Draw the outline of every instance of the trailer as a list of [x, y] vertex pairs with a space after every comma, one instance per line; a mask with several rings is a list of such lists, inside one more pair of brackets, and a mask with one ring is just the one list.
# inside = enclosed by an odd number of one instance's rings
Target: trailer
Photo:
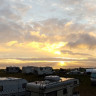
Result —
[[29, 74], [29, 73], [33, 73], [34, 69], [34, 67], [32, 66], [25, 66], [23, 67], [22, 68], [22, 73]]
[[[26, 91], [26, 84], [27, 84], [27, 81], [25, 79], [21, 79], [21, 78], [13, 78], [13, 77], [8, 77], [7, 79], [6, 77], [0, 77], [0, 96], [26, 96], [27, 93], [27, 91]], [[29, 96], [29, 95], [27, 95], [27, 96]], [[28, 94], [30, 94], [28, 93]]]
[[78, 70], [74, 70], [70, 72], [70, 74], [75, 75], [80, 75], [82, 73]]
[[91, 73], [91, 79], [90, 77], [92, 85], [96, 85], [96, 69], [93, 69]]
[[86, 70], [86, 74], [91, 75], [92, 71], [96, 68], [87, 68]]
[[77, 92], [75, 88], [79, 85], [79, 81], [77, 79], [69, 78], [61, 78], [58, 76], [46, 76], [45, 79], [45, 81], [39, 81], [28, 83], [27, 82], [26, 89], [26, 90], [30, 92], [32, 94], [29, 96], [80, 96], [79, 92], [78, 91]]
[[54, 73], [54, 71], [52, 67], [41, 67], [29, 66], [25, 66], [27, 67], [22, 67], [22, 73], [26, 73], [27, 74], [31, 73], [37, 75], [50, 75]]
[[39, 75], [50, 75], [54, 73], [54, 71], [52, 67], [34, 67], [34, 72], [32, 73]]
[[21, 69], [19, 67], [15, 67], [9, 66], [11, 67], [6, 67], [6, 72], [9, 73], [16, 73], [21, 72]]

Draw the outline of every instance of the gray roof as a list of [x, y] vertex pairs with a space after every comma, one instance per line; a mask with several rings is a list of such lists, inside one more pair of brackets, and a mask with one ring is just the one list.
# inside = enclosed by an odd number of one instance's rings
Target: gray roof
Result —
[[71, 84], [75, 81], [77, 81], [77, 79], [69, 78], [62, 78], [58, 81], [56, 81], [52, 82], [47, 80], [43, 81], [39, 81], [33, 82], [27, 84], [27, 89], [32, 91], [37, 90], [41, 90], [48, 89], [52, 88], [66, 85]]
[[0, 81], [4, 81], [8, 80], [6, 81], [13, 80], [19, 80], [23, 78], [19, 78], [7, 77], [0, 77]]

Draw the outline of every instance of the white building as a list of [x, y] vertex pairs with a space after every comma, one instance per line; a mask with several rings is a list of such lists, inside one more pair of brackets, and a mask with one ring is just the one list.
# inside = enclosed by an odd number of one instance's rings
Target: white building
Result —
[[53, 67], [38, 67], [32, 66], [28, 66], [26, 67], [22, 67], [22, 73], [30, 74], [28, 73], [30, 73], [38, 75], [47, 75], [55, 73], [54, 72], [52, 68]]
[[26, 89], [27, 90], [30, 92], [31, 92], [31, 96], [80, 96], [78, 92], [76, 92], [74, 88], [78, 86], [79, 85], [79, 81], [77, 79], [69, 78], [61, 78], [58, 76], [46, 76], [45, 79], [45, 81], [40, 81], [32, 82], [27, 84]]
[[[3, 77], [2, 79], [0, 76], [0, 96], [26, 96], [26, 89], [25, 89], [27, 82], [25, 79], [17, 78], [11, 78], [13, 77], [5, 78]], [[28, 96], [28, 95], [27, 94], [27, 96]]]

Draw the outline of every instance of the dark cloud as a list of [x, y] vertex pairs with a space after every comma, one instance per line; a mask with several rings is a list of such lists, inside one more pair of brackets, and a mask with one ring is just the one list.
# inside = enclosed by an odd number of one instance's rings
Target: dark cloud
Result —
[[83, 34], [76, 34], [78, 35], [78, 39], [77, 39], [73, 42], [70, 41], [67, 45], [72, 48], [73, 47], [78, 47], [80, 45], [84, 45], [88, 47], [89, 48], [95, 48], [96, 46], [96, 37], [94, 36], [92, 36], [88, 34], [83, 33], [85, 34], [81, 33]]
[[13, 40], [23, 41], [22, 40], [22, 38], [25, 38], [23, 37], [25, 29], [24, 26], [24, 22], [22, 22], [22, 18], [24, 17], [24, 13], [28, 10], [29, 6], [28, 6], [20, 1], [21, 2], [17, 2], [16, 0], [0, 0], [0, 5], [1, 3], [0, 10], [0, 42], [7, 42]]
[[84, 56], [92, 56], [90, 54], [84, 53], [79, 53], [73, 52], [69, 50], [62, 50], [60, 51], [64, 54], [75, 55], [79, 56], [77, 55]]
[[[70, 59], [72, 58], [61, 58], [63, 57], [58, 58], [52, 57], [54, 58], [49, 57], [51, 58], [45, 57], [46, 58], [41, 57], [43, 58], [0, 58], [0, 60], [4, 60], [2, 61], [7, 60], [11, 60], [9, 59], [16, 60], [26, 61], [31, 62], [29, 61], [38, 62], [36, 61], [40, 62], [39, 61], [45, 62], [50, 61], [48, 62], [52, 61], [51, 62], [53, 61], [54, 62], [67, 61], [79, 61], [84, 62], [88, 61], [89, 62], [96, 61], [96, 58], [89, 57], [85, 59], [76, 58]], [[86, 53], [85, 55], [87, 55]]]
[[[5, 19], [0, 18], [1, 19], [2, 19], [0, 23], [0, 42], [4, 42], [8, 41], [6, 42], [13, 40], [18, 40], [19, 39], [20, 41], [20, 37], [21, 39], [23, 29], [21, 25], [20, 27], [20, 24], [14, 22], [8, 21]], [[5, 38], [5, 39], [4, 40], [4, 38]]]
[[[53, 5], [56, 5], [58, 10], [63, 10], [59, 12], [65, 13], [59, 15], [63, 17], [55, 18], [53, 15], [49, 18], [44, 18], [43, 20], [39, 21], [38, 20], [33, 22], [33, 21], [29, 20], [28, 17], [26, 17], [26, 14], [29, 15], [31, 14], [27, 14], [27, 13], [30, 8], [31, 7], [27, 5], [28, 3], [29, 2], [25, 3], [23, 1], [25, 0], [20, 0], [20, 2], [19, 2], [16, 0], [0, 0], [0, 40], [0, 44], [1, 42], [3, 43], [8, 42], [14, 40], [18, 41], [18, 43], [21, 42], [31, 42], [33, 41], [45, 43], [50, 42], [48, 43], [53, 44], [59, 42], [65, 42], [69, 43], [65, 46], [63, 47], [68, 47], [76, 49], [80, 46], [83, 45], [83, 46], [87, 46], [87, 48], [91, 48], [89, 50], [92, 48], [96, 48], [96, 38], [95, 33], [96, 29], [95, 24], [96, 23], [94, 9], [96, 9], [94, 5], [93, 7], [92, 4], [96, 1], [92, 1], [90, 4], [90, 0], [88, 0], [88, 4], [86, 0], [60, 0], [62, 1], [55, 0], [59, 2], [57, 3], [58, 2], [45, 1], [43, 0], [41, 5], [38, 4], [39, 7], [37, 9], [41, 6], [43, 6], [42, 9], [44, 6], [44, 2], [51, 2], [47, 4], [56, 3]], [[85, 53], [75, 52], [68, 50], [62, 50], [60, 49], [63, 54], [67, 53], [73, 55], [90, 56], [90, 55]], [[36, 12], [38, 13], [37, 16], [39, 14], [38, 9]], [[93, 32], [94, 36], [90, 34], [91, 32], [92, 34]], [[54, 15], [59, 14], [57, 10], [57, 13]], [[27, 20], [28, 18], [29, 22], [27, 22], [26, 18]], [[55, 9], [51, 6], [52, 8], [50, 9]], [[29, 16], [31, 19], [35, 19], [33, 18], [32, 18]], [[48, 15], [50, 12], [47, 14], [44, 15]], [[31, 4], [32, 3], [28, 4], [31, 5]], [[42, 17], [41, 15], [40, 19]]]
[[67, 4], [73, 6], [71, 5], [75, 5], [79, 4], [85, 0], [61, 0], [60, 2]]

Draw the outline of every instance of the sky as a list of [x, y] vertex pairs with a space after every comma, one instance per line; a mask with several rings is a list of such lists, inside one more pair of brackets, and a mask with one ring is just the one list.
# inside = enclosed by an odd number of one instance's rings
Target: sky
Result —
[[51, 67], [58, 68], [62, 67], [64, 68], [69, 66], [70, 68], [74, 66], [77, 67], [96, 67], [96, 62], [95, 64], [96, 58], [96, 10], [95, 12], [96, 6], [96, 1], [94, 0], [0, 0], [0, 63], [1, 67], [7, 66], [10, 65], [15, 65], [19, 66], [28, 65], [49, 66], [53, 66]]

